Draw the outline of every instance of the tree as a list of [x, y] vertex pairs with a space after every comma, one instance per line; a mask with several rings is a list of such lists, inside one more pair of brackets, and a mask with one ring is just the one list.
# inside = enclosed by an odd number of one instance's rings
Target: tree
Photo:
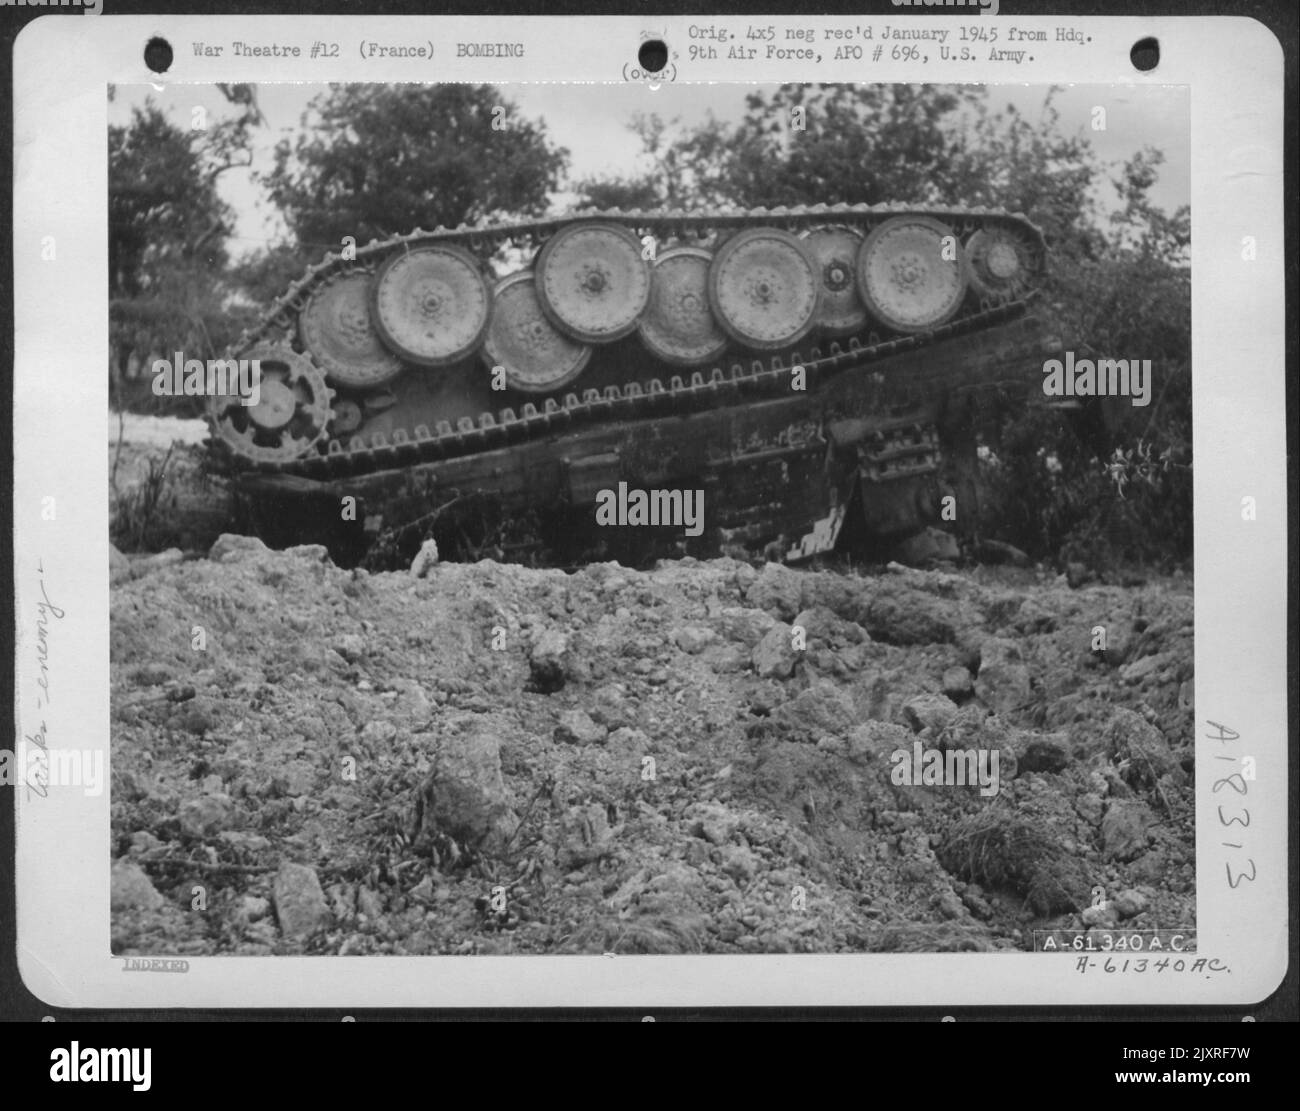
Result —
[[209, 123], [204, 117], [195, 117], [188, 129], [176, 125], [151, 101], [133, 110], [129, 125], [109, 127], [109, 209], [108, 234], [112, 366], [123, 372], [134, 355], [142, 358], [179, 349], [209, 358], [229, 340], [231, 329], [221, 310], [225, 292], [221, 279], [228, 260], [226, 245], [233, 226], [234, 212], [219, 196], [217, 182], [224, 172], [250, 163], [250, 129], [260, 118], [252, 85], [222, 86], [226, 98], [240, 110], [236, 115]]
[[942, 123], [979, 94], [971, 88], [897, 85], [795, 85], [747, 95], [745, 117], [734, 126], [713, 118], [689, 131], [656, 115], [635, 117], [632, 127], [640, 137], [650, 167], [641, 177], [608, 183], [588, 179], [577, 187], [589, 204], [613, 184], [638, 197], [652, 196], [657, 204], [686, 207], [878, 203], [901, 198], [922, 202], [941, 199], [951, 144]]
[[516, 108], [491, 86], [446, 85], [339, 85], [313, 100], [302, 120], [302, 130], [293, 143], [283, 139], [276, 147], [274, 169], [261, 178], [302, 246], [334, 250], [349, 235], [359, 244], [424, 227], [541, 214], [567, 163], [568, 152], [551, 144], [543, 125], [521, 118]]

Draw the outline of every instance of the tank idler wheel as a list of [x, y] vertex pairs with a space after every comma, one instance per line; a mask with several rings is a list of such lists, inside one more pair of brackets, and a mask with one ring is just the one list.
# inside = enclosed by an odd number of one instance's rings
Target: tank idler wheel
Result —
[[972, 287], [981, 297], [998, 302], [1013, 300], [1024, 293], [1032, 284], [1040, 265], [1038, 254], [1029, 242], [1012, 230], [995, 226], [978, 230], [968, 238], [966, 246], [969, 279]]

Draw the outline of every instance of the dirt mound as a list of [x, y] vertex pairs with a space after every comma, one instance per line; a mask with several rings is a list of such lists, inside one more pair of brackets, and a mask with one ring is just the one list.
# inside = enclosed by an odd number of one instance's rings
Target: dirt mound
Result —
[[[207, 559], [123, 559], [112, 602], [114, 953], [471, 953], [969, 951], [1029, 948], [1032, 929], [1125, 923], [1137, 929], [1194, 923], [1191, 745], [1192, 598], [1189, 579], [1071, 590], [1064, 580], [1012, 568], [953, 574], [896, 569], [871, 577], [685, 559], [644, 573], [605, 563], [574, 574], [491, 563], [422, 565], [420, 575], [339, 570], [318, 547], [272, 552], [248, 537], [221, 537]], [[1090, 908], [1097, 886], [1106, 893], [1102, 912]]]

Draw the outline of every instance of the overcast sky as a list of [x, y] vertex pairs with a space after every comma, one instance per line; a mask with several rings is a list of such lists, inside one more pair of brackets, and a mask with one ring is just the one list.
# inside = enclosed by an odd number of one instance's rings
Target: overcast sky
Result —
[[[686, 127], [706, 120], [710, 113], [724, 121], [740, 120], [746, 96], [760, 86], [728, 84], [643, 86], [629, 83], [614, 85], [503, 85], [502, 91], [527, 117], [544, 121], [551, 140], [570, 151], [570, 181], [588, 177], [629, 176], [644, 168], [638, 161], [640, 142], [627, 126], [636, 112], [657, 112], [666, 119], [679, 118]], [[1054, 102], [1060, 114], [1059, 129], [1065, 134], [1086, 133], [1100, 159], [1117, 167], [1146, 144], [1162, 149], [1166, 159], [1152, 193], [1155, 202], [1170, 211], [1190, 200], [1190, 118], [1187, 88], [1179, 86], [1073, 86], [1060, 89]], [[285, 235], [284, 223], [249, 171], [238, 170], [221, 175], [220, 192], [237, 212], [236, 235], [230, 246], [233, 254], [244, 254]], [[110, 124], [127, 123], [132, 109], [151, 97], [178, 126], [189, 128], [194, 106], [203, 106], [213, 118], [231, 114], [232, 108], [214, 86], [174, 85], [157, 92], [152, 86], [120, 86], [107, 110]], [[273, 149], [279, 138], [297, 133], [306, 105], [327, 87], [320, 84], [260, 84], [257, 98], [268, 125], [256, 130], [253, 171], [271, 170]], [[1008, 85], [990, 89], [990, 107], [997, 111], [1010, 104], [1030, 119], [1038, 119], [1047, 91], [1044, 86]], [[1092, 111], [1097, 105], [1107, 108], [1106, 131], [1091, 130]], [[1097, 198], [1108, 207], [1113, 201], [1113, 191], [1106, 187]], [[573, 197], [564, 191], [553, 199], [563, 208]]]

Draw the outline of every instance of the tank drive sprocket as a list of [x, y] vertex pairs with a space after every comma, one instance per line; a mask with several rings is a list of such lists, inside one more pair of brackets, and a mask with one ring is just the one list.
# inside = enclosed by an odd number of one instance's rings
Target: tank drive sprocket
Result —
[[259, 390], [256, 404], [247, 406], [239, 395], [222, 395], [208, 398], [207, 419], [216, 436], [244, 458], [265, 463], [284, 462], [304, 456], [324, 440], [330, 419], [333, 391], [327, 386], [324, 374], [307, 355], [298, 353], [285, 346], [262, 346], [254, 349], [245, 357], [259, 369]]

